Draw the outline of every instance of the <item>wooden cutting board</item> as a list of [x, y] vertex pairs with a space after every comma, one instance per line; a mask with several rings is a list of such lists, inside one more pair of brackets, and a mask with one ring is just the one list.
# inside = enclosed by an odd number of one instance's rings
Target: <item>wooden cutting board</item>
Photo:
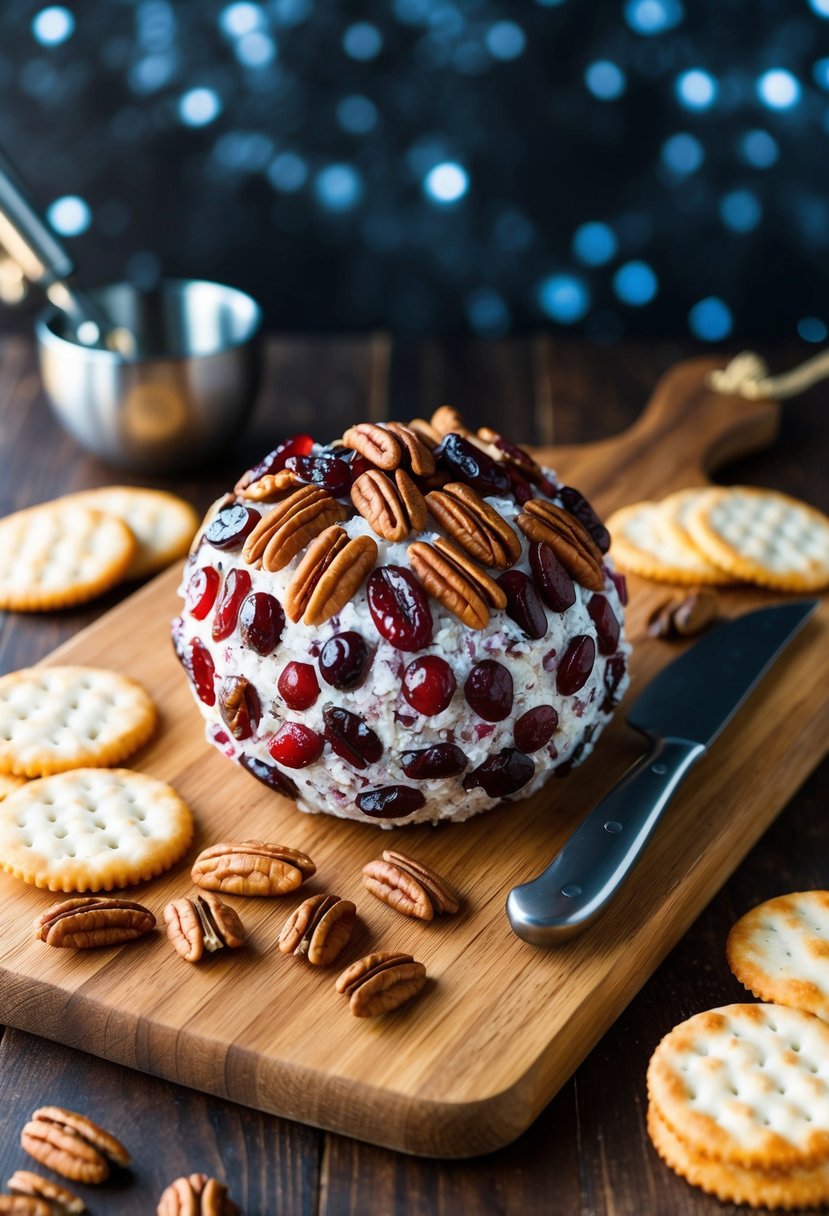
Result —
[[[339, 969], [317, 970], [274, 949], [279, 929], [298, 896], [278, 901], [234, 900], [251, 932], [250, 947], [195, 967], [178, 960], [161, 933], [128, 947], [84, 953], [54, 950], [32, 940], [31, 920], [55, 898], [0, 874], [0, 1021], [240, 1103], [412, 1153], [449, 1157], [473, 1156], [506, 1144], [527, 1127], [645, 981], [821, 758], [829, 735], [829, 652], [825, 603], [681, 790], [632, 879], [602, 921], [566, 945], [545, 952], [512, 936], [503, 911], [508, 889], [540, 871], [586, 812], [644, 748], [620, 715], [586, 765], [527, 800], [458, 825], [382, 832], [375, 827], [302, 814], [205, 745], [201, 722], [168, 639], [178, 573], [171, 569], [53, 654], [49, 660], [106, 665], [139, 678], [161, 707], [161, 730], [133, 765], [172, 782], [194, 809], [198, 827], [194, 851], [173, 872], [133, 892], [159, 915], [169, 898], [189, 891], [189, 864], [196, 850], [218, 840], [257, 836], [293, 845], [312, 854], [319, 870], [305, 892], [332, 890], [357, 902], [362, 920], [347, 959], [375, 948], [408, 950], [426, 963], [430, 980], [420, 1000], [406, 1010], [372, 1022], [353, 1019], [332, 984]], [[624, 435], [595, 444], [542, 451], [541, 456], [606, 512], [628, 502], [704, 481], [714, 465], [772, 443], [778, 426], [778, 405], [717, 396], [703, 384], [712, 359], [680, 364], [661, 381], [640, 421]], [[392, 844], [430, 862], [461, 888], [466, 901], [462, 916], [425, 925], [402, 919], [366, 894], [359, 883], [362, 864]], [[643, 621], [671, 590], [633, 579], [627, 629], [635, 644], [633, 694], [679, 651], [672, 645], [643, 638]], [[746, 589], [723, 594], [724, 611], [734, 616], [776, 597]]]

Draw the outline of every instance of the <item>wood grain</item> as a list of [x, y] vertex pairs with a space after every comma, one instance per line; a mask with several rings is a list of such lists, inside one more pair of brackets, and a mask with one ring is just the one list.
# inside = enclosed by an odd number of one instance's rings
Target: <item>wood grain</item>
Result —
[[[526, 802], [455, 828], [401, 830], [393, 837], [439, 866], [468, 892], [468, 912], [451, 928], [414, 926], [362, 897], [358, 871], [379, 845], [376, 828], [302, 816], [205, 747], [195, 711], [167, 644], [167, 625], [176, 608], [174, 571], [162, 576], [64, 647], [60, 658], [107, 663], [145, 680], [162, 708], [163, 732], [136, 765], [173, 781], [196, 810], [200, 832], [195, 847], [235, 832], [276, 836], [313, 854], [320, 868], [313, 887], [356, 898], [365, 919], [360, 943], [410, 949], [426, 962], [434, 984], [406, 1015], [369, 1027], [353, 1023], [332, 990], [332, 978], [276, 956], [272, 945], [292, 901], [265, 907], [239, 902], [254, 935], [251, 949], [186, 972], [161, 939], [90, 957], [67, 958], [30, 941], [28, 923], [50, 898], [7, 879], [0, 883], [0, 910], [9, 930], [3, 956], [0, 1017], [16, 1026], [250, 1105], [417, 1153], [449, 1157], [481, 1153], [513, 1139], [529, 1124], [629, 1000], [818, 760], [826, 745], [826, 619], [813, 622], [689, 781], [632, 882], [607, 918], [570, 946], [541, 952], [511, 937], [502, 912], [507, 887], [537, 871], [608, 784], [636, 756], [640, 744], [620, 720], [585, 768]], [[771, 441], [777, 425], [777, 407], [714, 397], [702, 387], [705, 362], [680, 368], [658, 387], [647, 415], [627, 435], [583, 449], [556, 449], [555, 460], [561, 474], [607, 506], [701, 480], [708, 461]], [[154, 910], [187, 886], [186, 866], [138, 890]], [[635, 679], [648, 679], [674, 653], [662, 644], [644, 641], [636, 650]], [[629, 620], [635, 634], [658, 590], [640, 583]], [[728, 610], [740, 612], [765, 597], [744, 592], [730, 596]], [[769, 703], [799, 705], [799, 714], [769, 715]], [[499, 986], [481, 982], [497, 961]]]

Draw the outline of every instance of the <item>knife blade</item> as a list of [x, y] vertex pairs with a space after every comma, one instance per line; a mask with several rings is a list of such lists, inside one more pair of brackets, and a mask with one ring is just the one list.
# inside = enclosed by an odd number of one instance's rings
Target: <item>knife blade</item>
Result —
[[691, 767], [699, 761], [817, 607], [818, 601], [809, 600], [761, 608], [715, 627], [655, 677], [640, 695], [628, 715], [629, 724], [647, 736], [651, 746], [587, 816], [546, 869], [538, 877], [509, 891], [506, 907], [509, 922], [516, 935], [535, 945], [556, 945], [577, 934], [602, 913], [640, 857], [664, 811]]

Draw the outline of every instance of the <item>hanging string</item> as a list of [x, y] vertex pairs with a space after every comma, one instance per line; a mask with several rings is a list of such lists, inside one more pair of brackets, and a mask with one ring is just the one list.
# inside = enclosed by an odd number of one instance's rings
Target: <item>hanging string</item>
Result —
[[829, 350], [824, 350], [790, 371], [773, 376], [766, 361], [755, 352], [746, 351], [736, 355], [725, 368], [711, 371], [705, 380], [708, 386], [721, 393], [731, 395], [740, 395], [748, 399], [755, 400], [766, 398], [780, 400], [792, 397], [804, 392], [818, 382], [829, 377]]

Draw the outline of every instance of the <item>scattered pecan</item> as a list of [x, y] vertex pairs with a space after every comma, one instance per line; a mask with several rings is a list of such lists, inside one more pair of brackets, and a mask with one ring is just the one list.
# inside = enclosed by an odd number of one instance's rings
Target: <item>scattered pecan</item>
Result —
[[[76, 1216], [86, 1211], [85, 1202], [68, 1189], [36, 1173], [25, 1170], [17, 1170], [7, 1182], [8, 1189], [16, 1195], [23, 1197], [30, 1197], [46, 1205], [44, 1210], [53, 1216]], [[39, 1209], [29, 1208], [34, 1213]]]
[[517, 518], [517, 524], [531, 541], [547, 543], [575, 581], [590, 590], [601, 591], [604, 586], [601, 551], [581, 522], [568, 512], [545, 500], [532, 499], [524, 505], [524, 510]]
[[486, 449], [493, 458], [512, 465], [526, 478], [532, 482], [538, 482], [543, 475], [543, 470], [528, 452], [507, 440], [498, 432], [491, 428], [483, 427], [478, 429], [477, 437], [487, 445]]
[[21, 1147], [42, 1165], [71, 1180], [89, 1184], [97, 1184], [108, 1178], [112, 1164], [125, 1168], [131, 1164], [130, 1155], [120, 1142], [85, 1116], [56, 1106], [46, 1106], [35, 1111], [21, 1133]]
[[243, 946], [246, 935], [244, 927], [236, 911], [210, 891], [203, 895], [199, 893], [194, 899], [184, 898], [170, 902], [166, 907], [164, 913], [168, 937], [175, 949], [186, 961], [195, 963], [201, 960], [205, 952], [213, 953], [225, 948], [235, 949]]
[[115, 897], [84, 896], [65, 900], [49, 908], [37, 918], [34, 924], [36, 938], [53, 946], [81, 949], [125, 943], [150, 932], [156, 925], [155, 915], [141, 904]]
[[326, 491], [316, 486], [306, 485], [296, 490], [260, 519], [246, 540], [242, 553], [243, 559], [249, 564], [260, 563], [268, 573], [280, 570], [325, 529], [348, 516], [348, 511]]
[[240, 843], [218, 843], [202, 851], [194, 862], [191, 873], [193, 883], [200, 888], [242, 896], [279, 896], [295, 890], [316, 872], [316, 867], [312, 859], [302, 852], [286, 846], [254, 840], [247, 840]]
[[392, 850], [383, 850], [382, 859], [373, 860], [363, 867], [363, 886], [380, 900], [404, 915], [431, 922], [435, 914], [454, 914], [459, 910], [460, 904], [459, 896], [449, 884], [430, 867], [405, 855]]
[[473, 585], [478, 593], [491, 608], [503, 609], [507, 602], [506, 594], [496, 581], [476, 562], [455, 543], [447, 538], [435, 536], [432, 542], [433, 547], [458, 568]]
[[63, 1209], [59, 1209], [46, 1200], [27, 1195], [11, 1194], [0, 1194], [0, 1215], [5, 1216], [62, 1216]]
[[336, 990], [350, 998], [350, 1010], [355, 1017], [374, 1017], [394, 1010], [417, 995], [425, 985], [426, 977], [425, 966], [406, 953], [376, 952], [362, 958], [344, 970], [335, 982]]
[[422, 476], [429, 476], [435, 472], [436, 463], [430, 447], [425, 443], [413, 429], [398, 422], [390, 421], [382, 425], [399, 440], [402, 451], [403, 460], [415, 475]]
[[343, 435], [343, 443], [363, 456], [379, 469], [392, 470], [398, 467], [402, 458], [401, 445], [397, 437], [384, 427], [371, 423], [364, 422], [351, 427]]
[[682, 597], [674, 598], [659, 605], [649, 616], [647, 626], [648, 635], [655, 638], [673, 640], [698, 634], [712, 624], [719, 616], [719, 600], [715, 593], [708, 590], [696, 590]]
[[432, 491], [425, 496], [429, 511], [445, 530], [466, 552], [486, 565], [501, 569], [509, 568], [520, 557], [521, 544], [512, 527], [471, 487], [459, 482], [449, 482], [443, 489]]
[[399, 467], [394, 473], [394, 479], [377, 469], [367, 471], [357, 478], [352, 487], [351, 497], [354, 507], [369, 524], [376, 534], [390, 541], [399, 541], [405, 539], [412, 529], [419, 532], [426, 524], [426, 505], [422, 494], [407, 473]]
[[451, 433], [456, 433], [466, 437], [470, 436], [471, 432], [465, 424], [461, 413], [453, 407], [446, 405], [441, 405], [433, 414], [430, 421], [431, 426], [441, 438]]
[[368, 536], [349, 537], [341, 527], [335, 525], [328, 528], [310, 544], [293, 574], [286, 590], [284, 609], [289, 618], [295, 622], [304, 617], [305, 625], [318, 625], [337, 613], [353, 596], [376, 561], [378, 553], [376, 543]]
[[276, 501], [298, 486], [299, 482], [294, 473], [287, 469], [283, 469], [273, 474], [266, 474], [238, 490], [239, 496], [248, 500], [264, 502]]
[[240, 741], [248, 739], [255, 730], [261, 715], [261, 707], [255, 687], [244, 676], [226, 676], [220, 685], [217, 700], [221, 716], [234, 738]]
[[309, 963], [319, 966], [326, 966], [333, 962], [350, 939], [356, 919], [356, 907], [352, 901], [342, 899], [338, 896], [320, 894], [308, 898], [291, 914], [283, 927], [277, 945], [282, 953], [307, 956]]
[[408, 546], [407, 553], [408, 562], [430, 595], [456, 616], [468, 627], [474, 630], [483, 630], [490, 620], [489, 608], [472, 581], [466, 577], [460, 569], [430, 544], [423, 542], [416, 542]]
[[156, 1216], [240, 1216], [240, 1210], [229, 1196], [226, 1185], [202, 1173], [196, 1173], [177, 1179], [166, 1188], [157, 1205]]
[[431, 423], [421, 418], [414, 418], [409, 421], [408, 428], [415, 433], [430, 450], [439, 445], [442, 438], [441, 434], [433, 427]]

